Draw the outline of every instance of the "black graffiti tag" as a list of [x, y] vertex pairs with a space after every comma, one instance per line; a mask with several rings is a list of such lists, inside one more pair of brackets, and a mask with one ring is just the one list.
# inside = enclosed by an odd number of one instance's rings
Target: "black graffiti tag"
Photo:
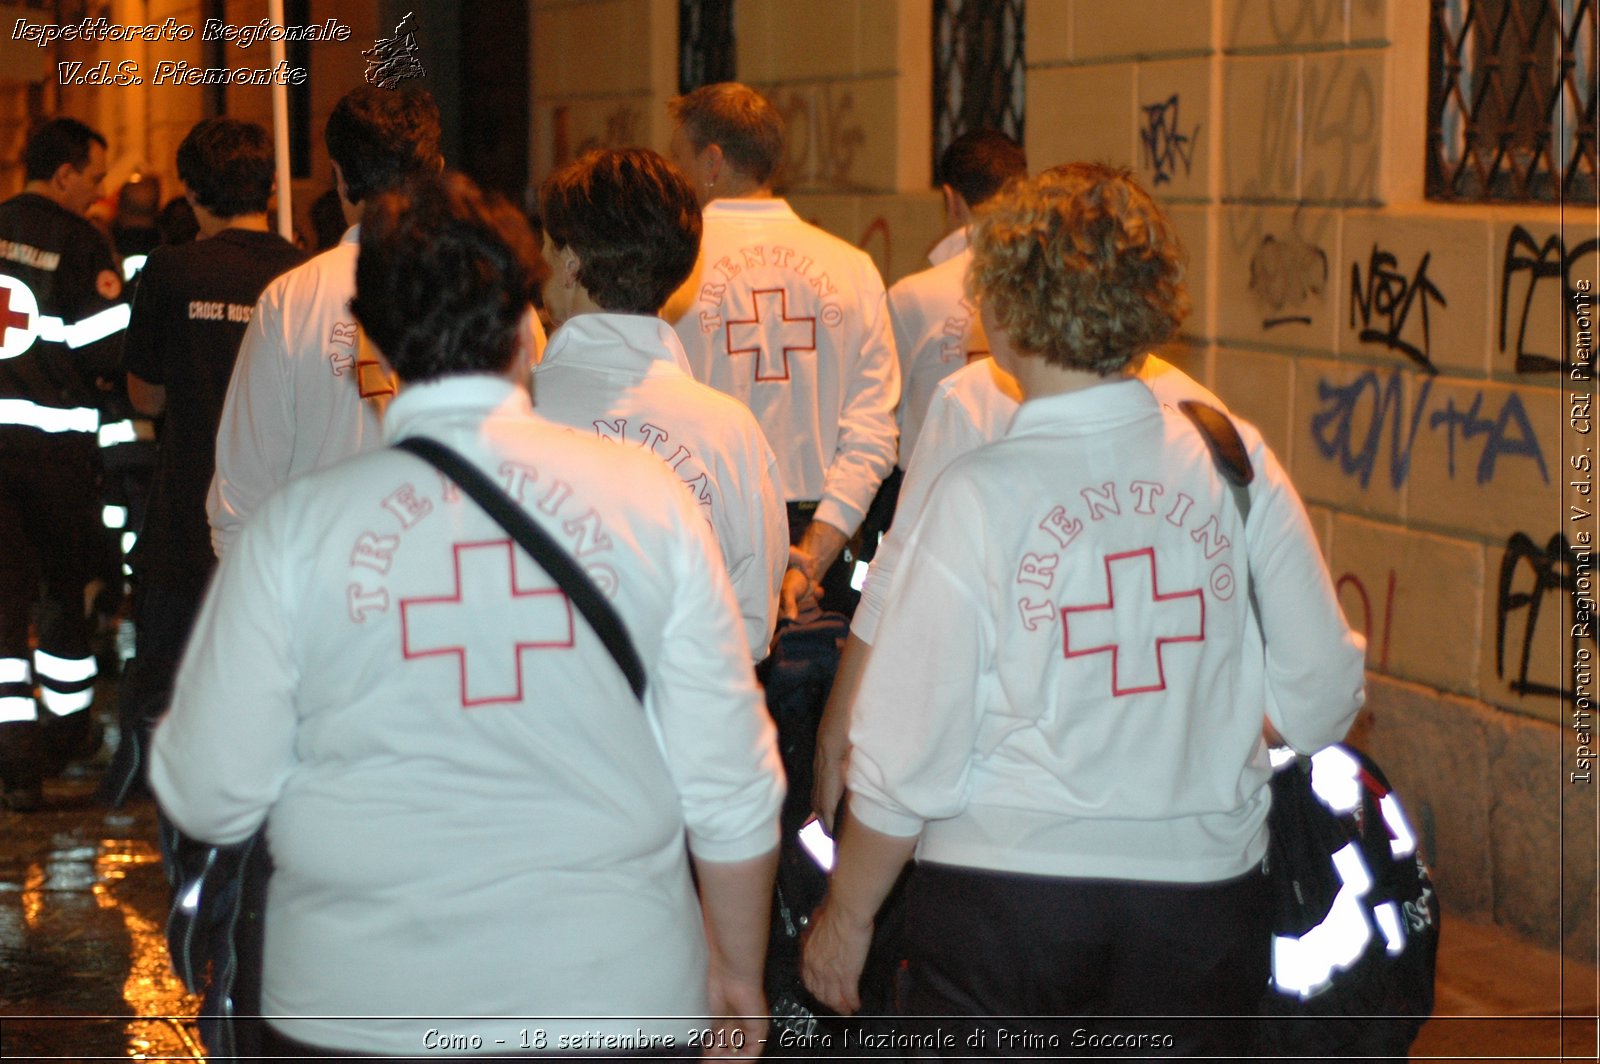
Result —
[[[1500, 569], [1496, 616], [1496, 670], [1498, 677], [1506, 678], [1507, 625], [1512, 613], [1524, 612], [1525, 618], [1520, 641], [1512, 648], [1517, 660], [1508, 686], [1515, 694], [1567, 698], [1574, 695], [1562, 682], [1550, 683], [1529, 679], [1533, 654], [1542, 622], [1558, 626], [1564, 625], [1561, 596], [1568, 598], [1575, 619], [1583, 615], [1580, 578], [1587, 578], [1592, 571], [1592, 553], [1587, 546], [1580, 555], [1561, 532], [1552, 536], [1542, 550], [1527, 534], [1519, 532], [1509, 538]], [[1596, 635], [1590, 610], [1590, 624], [1574, 624], [1565, 633], [1571, 644], [1571, 660], [1577, 660], [1581, 643], [1595, 643]], [[1555, 604], [1546, 603], [1546, 595], [1553, 593], [1557, 596]], [[1547, 605], [1553, 605], [1548, 615], [1542, 614]], [[1549, 641], [1550, 629], [1545, 629], [1544, 640]]]
[[1153, 183], [1157, 185], [1169, 182], [1176, 171], [1176, 164], [1181, 162], [1185, 176], [1191, 172], [1194, 143], [1200, 128], [1198, 122], [1191, 133], [1186, 135], [1180, 131], [1179, 96], [1175, 94], [1163, 102], [1142, 107], [1145, 117], [1145, 127], [1140, 133], [1142, 148], [1154, 172]]
[[[1429, 373], [1438, 373], [1430, 358], [1429, 301], [1435, 301], [1440, 307], [1449, 306], [1442, 293], [1426, 275], [1432, 252], [1423, 255], [1413, 276], [1409, 279], [1397, 269], [1398, 262], [1395, 256], [1373, 244], [1364, 285], [1359, 262], [1351, 264], [1351, 282], [1350, 326], [1361, 324], [1359, 339], [1365, 343], [1377, 343], [1406, 355]], [[1403, 337], [1412, 310], [1419, 311], [1421, 346]], [[1381, 327], [1373, 327], [1375, 317]]]
[[1512, 313], [1512, 290], [1515, 277], [1526, 275], [1526, 285], [1521, 290], [1521, 302], [1514, 342], [1515, 370], [1519, 373], [1557, 373], [1566, 369], [1567, 355], [1556, 356], [1527, 350], [1528, 326], [1536, 295], [1548, 280], [1559, 279], [1562, 321], [1561, 340], [1563, 352], [1571, 352], [1576, 286], [1573, 267], [1585, 257], [1600, 252], [1600, 238], [1593, 238], [1568, 249], [1560, 234], [1552, 234], [1541, 245], [1526, 228], [1518, 225], [1508, 235], [1503, 261], [1500, 300], [1499, 351], [1506, 353]]

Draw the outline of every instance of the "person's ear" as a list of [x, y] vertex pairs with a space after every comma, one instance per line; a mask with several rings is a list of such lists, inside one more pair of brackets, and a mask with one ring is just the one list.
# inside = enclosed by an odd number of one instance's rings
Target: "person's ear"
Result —
[[724, 175], [727, 164], [726, 156], [720, 146], [714, 142], [708, 144], [699, 157], [702, 173], [702, 178], [708, 188], [715, 188]]
[[64, 191], [69, 187], [72, 179], [81, 171], [69, 162], [62, 162], [52, 176], [51, 181], [52, 187], [59, 191]]
[[582, 266], [581, 260], [575, 248], [569, 246], [559, 250], [560, 263], [558, 267], [563, 282], [563, 286], [570, 289], [576, 287]]
[[960, 193], [948, 184], [941, 184], [941, 189], [943, 194], [946, 216], [948, 222], [952, 228], [967, 224], [971, 221], [971, 210]]

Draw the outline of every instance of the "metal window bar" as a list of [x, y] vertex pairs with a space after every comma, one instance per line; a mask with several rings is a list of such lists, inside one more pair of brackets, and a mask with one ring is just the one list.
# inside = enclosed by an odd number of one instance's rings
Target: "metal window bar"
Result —
[[1025, 107], [1025, 0], [933, 0], [933, 154], [936, 170], [938, 157], [956, 137], [976, 129], [996, 129], [1023, 143]]
[[679, 0], [679, 32], [680, 54], [679, 93], [687, 93], [704, 85], [735, 80], [735, 61], [734, 0]]
[[1429, 116], [1426, 192], [1430, 199], [1456, 201], [1553, 202], [1572, 197], [1591, 199], [1596, 195], [1596, 25], [1598, 0], [1433, 0], [1430, 33]]

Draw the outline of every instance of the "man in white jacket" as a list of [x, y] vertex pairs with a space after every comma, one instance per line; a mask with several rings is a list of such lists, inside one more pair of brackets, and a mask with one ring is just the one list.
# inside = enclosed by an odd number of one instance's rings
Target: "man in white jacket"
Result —
[[[389, 90], [367, 84], [343, 96], [328, 119], [325, 137], [348, 229], [337, 246], [277, 278], [262, 294], [240, 347], [216, 439], [216, 467], [207, 501], [213, 548], [222, 558], [245, 522], [271, 492], [292, 477], [382, 444], [382, 413], [395, 392], [395, 380], [381, 367], [348, 305], [353, 293], [360, 226], [366, 207], [382, 193], [419, 174], [435, 172], [444, 164], [439, 151], [440, 121], [437, 105], [426, 91], [410, 87]], [[543, 343], [536, 318], [529, 321], [530, 343]]]
[[692, 269], [699, 246], [702, 212], [682, 174], [655, 151], [595, 151], [557, 170], [545, 181], [541, 196], [545, 259], [551, 273], [544, 286], [544, 307], [559, 326], [533, 376], [534, 403], [538, 414], [600, 438], [635, 446], [662, 459], [682, 481], [713, 528], [739, 602], [752, 661], [765, 658], [774, 628], [779, 594], [789, 556], [784, 507], [775, 487], [776, 459], [749, 409], [690, 377], [680, 341], [656, 312]]
[[724, 1046], [757, 1046], [765, 1028], [761, 975], [782, 783], [772, 727], [755, 685], [727, 578], [699, 511], [660, 460], [558, 428], [533, 415], [526, 391], [525, 321], [539, 272], [538, 249], [520, 214], [502, 201], [486, 201], [465, 177], [429, 177], [379, 201], [364, 219], [354, 313], [402, 384], [383, 424], [386, 441], [421, 435], [449, 445], [490, 476], [575, 560], [625, 621], [647, 677], [642, 706], [603, 643], [556, 584], [477, 504], [417, 458], [388, 447], [296, 479], [267, 500], [223, 559], [180, 674], [173, 706], [156, 731], [150, 780], [165, 810], [184, 832], [214, 844], [244, 840], [264, 821], [276, 866], [268, 893], [262, 997], [268, 1055], [424, 1055], [468, 1035], [507, 1050], [683, 1050], [692, 1030], [722, 1027]]
[[776, 109], [755, 90], [735, 82], [706, 86], [673, 101], [672, 159], [685, 171], [704, 206], [704, 231], [697, 268], [670, 302], [664, 315], [675, 326], [696, 378], [740, 400], [754, 412], [778, 458], [780, 488], [789, 507], [791, 539], [808, 560], [811, 577], [825, 586], [825, 605], [853, 606], [849, 560], [835, 566], [894, 461], [899, 377], [884, 288], [875, 265], [864, 252], [802, 220], [785, 200], [774, 195], [773, 182], [783, 149], [783, 122]]

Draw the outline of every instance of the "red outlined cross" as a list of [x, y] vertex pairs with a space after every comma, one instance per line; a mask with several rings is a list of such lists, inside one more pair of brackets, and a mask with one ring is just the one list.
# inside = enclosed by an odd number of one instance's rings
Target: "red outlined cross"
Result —
[[[0, 274], [0, 359], [7, 359], [21, 354], [30, 348], [37, 334], [37, 303], [30, 289], [18, 278]], [[16, 337], [9, 335], [14, 331], [20, 335]]]
[[510, 539], [454, 544], [454, 590], [448, 595], [400, 599], [403, 656], [408, 660], [432, 656], [454, 655], [459, 663], [462, 707], [521, 702], [524, 690], [521, 653], [531, 649], [570, 649], [573, 645], [573, 619], [569, 600], [557, 586], [523, 587], [517, 568], [517, 555]]
[[[754, 318], [746, 320], [728, 320], [725, 324], [728, 355], [755, 354], [755, 381], [786, 381], [790, 379], [789, 352], [816, 350], [816, 317], [789, 318], [787, 311], [787, 291], [783, 289], [753, 290], [751, 294], [755, 303]], [[780, 350], [780, 357], [772, 354], [773, 348]], [[773, 337], [769, 331], [775, 328], [779, 334]], [[769, 313], [763, 314], [764, 306]]]
[[1104, 560], [1108, 592], [1107, 602], [1094, 605], [1061, 607], [1064, 657], [1071, 658], [1107, 652], [1111, 655], [1112, 691], [1113, 697], [1162, 690], [1166, 687], [1162, 649], [1166, 644], [1204, 641], [1205, 600], [1200, 589], [1162, 594], [1158, 588], [1154, 548], [1107, 555]]

